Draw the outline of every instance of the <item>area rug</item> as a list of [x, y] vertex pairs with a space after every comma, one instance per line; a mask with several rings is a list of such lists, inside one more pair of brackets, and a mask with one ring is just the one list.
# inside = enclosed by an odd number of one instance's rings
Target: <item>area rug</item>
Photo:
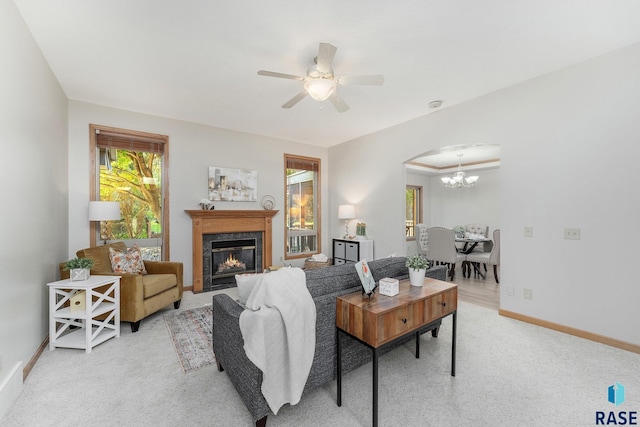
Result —
[[211, 364], [215, 363], [215, 358], [212, 346], [212, 306], [208, 305], [203, 307], [188, 310], [175, 314], [164, 315], [165, 321], [180, 363], [185, 373]]

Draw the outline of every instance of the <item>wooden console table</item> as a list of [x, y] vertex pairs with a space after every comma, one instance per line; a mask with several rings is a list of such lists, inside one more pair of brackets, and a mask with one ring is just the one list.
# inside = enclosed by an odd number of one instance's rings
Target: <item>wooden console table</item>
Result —
[[423, 287], [410, 286], [408, 279], [401, 281], [398, 295], [391, 297], [378, 294], [371, 298], [359, 292], [338, 297], [336, 303], [337, 350], [337, 405], [342, 406], [342, 375], [341, 332], [360, 341], [372, 349], [373, 353], [373, 426], [378, 426], [378, 363], [379, 351], [385, 346], [411, 333], [416, 333], [416, 358], [419, 358], [420, 329], [449, 315], [453, 315], [451, 375], [455, 376], [456, 330], [457, 318], [457, 284], [426, 278]]

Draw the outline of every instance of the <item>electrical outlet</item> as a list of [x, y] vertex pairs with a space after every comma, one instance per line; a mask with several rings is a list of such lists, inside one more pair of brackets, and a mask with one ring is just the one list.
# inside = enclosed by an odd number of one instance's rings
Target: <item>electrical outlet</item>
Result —
[[507, 296], [514, 296], [515, 291], [514, 286], [508, 286], [506, 292]]
[[565, 228], [564, 231], [564, 239], [575, 240], [580, 240], [580, 228]]
[[531, 226], [525, 226], [524, 229], [524, 237], [533, 237], [533, 227]]
[[530, 300], [532, 299], [532, 290], [530, 289], [525, 289], [523, 290], [524, 298]]

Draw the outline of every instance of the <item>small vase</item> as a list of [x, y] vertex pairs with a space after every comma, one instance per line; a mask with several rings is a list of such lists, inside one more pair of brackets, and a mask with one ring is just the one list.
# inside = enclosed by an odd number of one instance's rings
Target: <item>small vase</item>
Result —
[[409, 269], [409, 277], [411, 286], [423, 287], [425, 277], [426, 269], [421, 269], [417, 270], [410, 268]]
[[71, 269], [70, 272], [70, 280], [73, 281], [82, 281], [87, 280], [90, 276], [90, 269]]

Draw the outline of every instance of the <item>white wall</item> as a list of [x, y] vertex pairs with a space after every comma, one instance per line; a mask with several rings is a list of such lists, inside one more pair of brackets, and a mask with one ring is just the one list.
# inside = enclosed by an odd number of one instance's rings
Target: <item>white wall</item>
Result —
[[[640, 294], [632, 268], [635, 255], [626, 236], [640, 215], [640, 201], [633, 184], [640, 152], [640, 103], [640, 45], [635, 45], [485, 96], [331, 148], [329, 154], [333, 202], [340, 202], [357, 190], [360, 204], [367, 208], [367, 221], [376, 245], [376, 256], [404, 250], [402, 189], [404, 185], [403, 162], [433, 148], [481, 142], [501, 145], [499, 212], [502, 243], [501, 276], [501, 308], [639, 345], [640, 312], [637, 308]], [[563, 240], [563, 227], [581, 227], [582, 239], [578, 241]], [[523, 238], [523, 226], [534, 226], [534, 238]], [[355, 161], [363, 151], [370, 154], [360, 167]], [[524, 288], [533, 289], [533, 300], [522, 298]], [[515, 287], [515, 296], [506, 296], [506, 286]]]
[[22, 383], [22, 368], [29, 362], [48, 333], [48, 290], [45, 284], [58, 279], [58, 262], [65, 260], [67, 243], [67, 100], [12, 1], [0, 0], [0, 51], [3, 55], [0, 70], [0, 140], [3, 155], [0, 173], [2, 207], [0, 212], [3, 228], [0, 249], [0, 291], [3, 295], [0, 315], [0, 419], [18, 394]]
[[500, 179], [500, 169], [473, 171], [473, 175], [479, 176], [478, 182], [474, 188], [448, 189], [443, 186], [439, 177], [433, 177], [429, 179], [429, 186], [428, 193], [430, 197], [430, 212], [425, 218], [425, 222], [430, 226], [441, 226], [452, 228], [457, 225], [463, 226], [470, 223], [480, 223], [488, 225], [490, 236], [493, 230], [500, 227], [499, 207]]
[[[70, 101], [69, 112], [69, 143], [71, 149], [69, 175], [69, 257], [79, 249], [89, 246], [88, 202], [89, 198], [89, 123], [161, 134], [169, 136], [170, 211], [170, 259], [184, 263], [184, 286], [192, 286], [192, 231], [191, 220], [185, 210], [200, 209], [198, 202], [207, 196], [208, 167], [213, 165], [258, 170], [258, 202], [218, 202], [215, 209], [261, 209], [260, 200], [264, 195], [271, 194], [276, 200], [275, 209], [280, 210], [273, 220], [273, 264], [278, 265], [284, 253], [284, 153], [302, 155], [321, 158], [322, 200], [328, 199], [327, 149], [319, 147], [199, 125], [187, 122], [146, 115], [74, 101]], [[329, 250], [326, 228], [323, 232], [323, 250]], [[294, 265], [302, 265], [305, 260], [297, 260]], [[327, 214], [326, 207], [321, 211], [324, 219]]]

